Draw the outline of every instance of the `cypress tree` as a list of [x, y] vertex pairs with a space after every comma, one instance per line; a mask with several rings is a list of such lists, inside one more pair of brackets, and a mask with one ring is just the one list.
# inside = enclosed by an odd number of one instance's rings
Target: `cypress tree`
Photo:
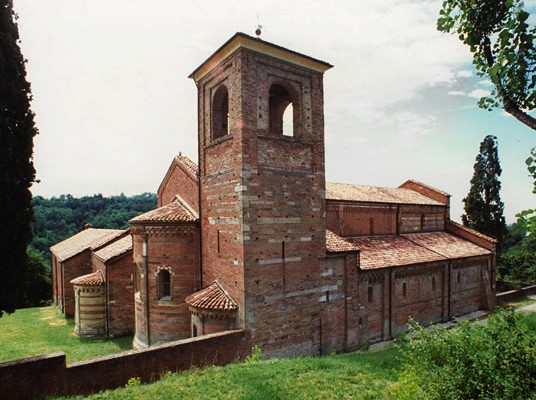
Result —
[[33, 212], [30, 188], [35, 179], [35, 170], [33, 164], [33, 137], [38, 133], [34, 123], [34, 115], [30, 108], [31, 96], [30, 84], [26, 80], [25, 60], [22, 55], [19, 45], [20, 41], [12, 0], [0, 0], [0, 222], [0, 317], [4, 311], [10, 313], [24, 303], [27, 265], [28, 261], [27, 248], [32, 238], [32, 228]]
[[489, 135], [484, 138], [480, 145], [480, 151], [476, 158], [474, 166], [474, 173], [470, 182], [471, 186], [468, 194], [463, 200], [465, 213], [462, 217], [463, 224], [466, 226], [498, 240], [500, 246], [501, 241], [506, 231], [506, 226], [505, 219], [503, 215], [504, 209], [504, 205], [500, 197], [501, 184], [499, 178], [502, 172], [499, 161], [498, 152], [498, 145], [496, 136]]

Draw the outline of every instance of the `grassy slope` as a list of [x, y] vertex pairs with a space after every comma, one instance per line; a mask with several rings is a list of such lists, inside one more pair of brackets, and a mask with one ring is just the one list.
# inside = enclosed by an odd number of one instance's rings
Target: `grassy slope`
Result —
[[[308, 399], [388, 399], [388, 388], [398, 380], [398, 373], [401, 366], [399, 359], [400, 353], [394, 346], [379, 350], [321, 357], [299, 358], [287, 360], [280, 359], [233, 364], [222, 367], [210, 367], [200, 370], [193, 370], [176, 374], [167, 374], [158, 382], [141, 386], [129, 385], [125, 388], [94, 394], [88, 399], [132, 399], [136, 400], [173, 399], [283, 399], [287, 400]], [[73, 399], [85, 398], [80, 396]]]
[[74, 325], [72, 320], [66, 320], [63, 315], [58, 312], [54, 306], [48, 307], [21, 309], [10, 315], [4, 315], [0, 320], [0, 363], [21, 358], [46, 354], [61, 351], [66, 352], [67, 363], [118, 352], [131, 348], [132, 337], [126, 337], [109, 340], [86, 338], [81, 338], [73, 333]]

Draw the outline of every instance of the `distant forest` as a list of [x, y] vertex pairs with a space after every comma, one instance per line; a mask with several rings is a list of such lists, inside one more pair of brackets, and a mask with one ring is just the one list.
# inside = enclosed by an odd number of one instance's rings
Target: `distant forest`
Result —
[[50, 266], [50, 256], [49, 247], [69, 237], [83, 229], [88, 223], [97, 228], [124, 229], [128, 227], [128, 221], [135, 216], [155, 208], [157, 204], [157, 196], [153, 193], [144, 193], [139, 195], [127, 196], [123, 194], [109, 197], [105, 197], [100, 194], [78, 198], [68, 194], [57, 197], [47, 198], [37, 196], [33, 197], [34, 215], [33, 227], [34, 237], [30, 247]]

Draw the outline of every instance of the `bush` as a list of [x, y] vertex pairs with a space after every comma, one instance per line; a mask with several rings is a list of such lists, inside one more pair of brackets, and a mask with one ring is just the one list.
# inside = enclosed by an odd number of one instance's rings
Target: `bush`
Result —
[[410, 339], [405, 348], [405, 358], [406, 364], [394, 393], [399, 398], [436, 399], [525, 399], [536, 398], [536, 337], [512, 310], [500, 310], [489, 318], [485, 324], [463, 322], [455, 329], [448, 331], [442, 328], [425, 329], [412, 322], [409, 335]]

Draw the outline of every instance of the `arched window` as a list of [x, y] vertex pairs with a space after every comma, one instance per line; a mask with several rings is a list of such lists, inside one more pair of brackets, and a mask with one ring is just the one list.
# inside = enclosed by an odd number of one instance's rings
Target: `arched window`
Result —
[[163, 269], [158, 272], [157, 278], [158, 298], [161, 300], [171, 300], [171, 273], [167, 270]]
[[373, 302], [373, 288], [374, 287], [370, 286], [368, 288], [368, 302], [371, 303]]
[[229, 134], [229, 99], [228, 92], [227, 88], [222, 84], [216, 91], [213, 98], [212, 103], [212, 139], [215, 140], [225, 136]]
[[403, 281], [402, 290], [403, 297], [406, 297], [407, 295], [407, 284], [408, 283], [404, 282]]
[[269, 124], [270, 132], [279, 135], [289, 136], [291, 137], [295, 135], [294, 127], [296, 126], [295, 109], [292, 98], [288, 91], [282, 86], [277, 84], [271, 85], [269, 96]]
[[192, 328], [192, 337], [197, 337], [198, 335], [197, 325], [196, 327], [195, 323]]

